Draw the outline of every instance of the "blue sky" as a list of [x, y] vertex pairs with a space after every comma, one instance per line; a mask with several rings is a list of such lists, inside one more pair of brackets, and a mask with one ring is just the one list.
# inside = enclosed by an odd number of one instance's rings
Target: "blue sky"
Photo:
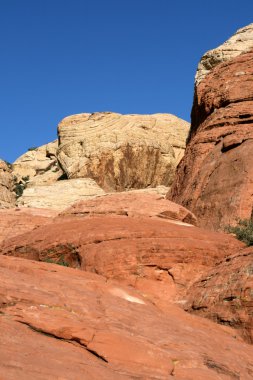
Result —
[[12, 162], [30, 147], [39, 146], [56, 138], [56, 130], [58, 122], [67, 115], [84, 112], [109, 111], [124, 113], [172, 113], [189, 121], [193, 95], [193, 84], [197, 63], [204, 52], [221, 44], [239, 28], [253, 22], [253, 1], [215, 0], [209, 1], [129, 0], [0, 0], [0, 17], [1, 79], [0, 83], [1, 119], [0, 157]]

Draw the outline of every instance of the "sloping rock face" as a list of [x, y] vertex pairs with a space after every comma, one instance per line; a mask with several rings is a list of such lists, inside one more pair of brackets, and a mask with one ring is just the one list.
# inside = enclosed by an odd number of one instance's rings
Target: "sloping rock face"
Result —
[[253, 248], [247, 248], [221, 261], [215, 268], [208, 271], [189, 289], [189, 298], [185, 309], [195, 314], [209, 318], [222, 324], [227, 325], [240, 330], [244, 339], [250, 343], [253, 343], [253, 316], [252, 312], [253, 308]]
[[251, 346], [237, 339], [234, 331], [226, 327], [216, 325], [210, 321], [187, 314], [172, 304], [166, 313], [150, 302], [148, 295], [115, 282], [107, 281], [100, 276], [54, 265], [1, 256], [0, 261], [0, 328], [1, 332], [0, 349], [1, 360], [0, 371], [1, 378], [10, 379], [81, 379], [152, 379], [163, 380], [173, 378], [180, 380], [252, 379], [253, 373], [253, 351]]
[[78, 202], [62, 212], [60, 216], [77, 216], [86, 217], [93, 216], [124, 215], [130, 217], [155, 217], [165, 219], [169, 219], [181, 221], [186, 223], [195, 224], [197, 223], [196, 217], [189, 211], [183, 207], [162, 197], [159, 195], [137, 192], [139, 191], [131, 191], [120, 193], [108, 194], [104, 196], [93, 199]]
[[13, 178], [12, 173], [11, 175], [11, 170], [6, 163], [2, 160], [0, 160], [0, 209], [3, 208], [9, 208], [14, 206], [16, 198], [13, 192], [14, 185]]
[[[13, 256], [43, 261], [58, 262], [86, 271], [92, 272], [122, 281], [137, 288], [153, 294], [153, 303], [162, 302], [178, 294], [183, 295], [192, 283], [197, 281], [205, 270], [212, 268], [215, 264], [244, 245], [229, 235], [209, 232], [195, 227], [190, 224], [181, 221], [192, 218], [192, 214], [168, 201], [151, 196], [144, 197], [142, 201], [133, 194], [130, 199], [129, 194], [114, 194], [78, 204], [72, 207], [57, 218], [49, 226], [42, 226], [31, 232], [6, 240], [0, 247], [1, 253], [8, 256]], [[133, 211], [140, 200], [140, 205]]]
[[252, 213], [253, 197], [253, 167], [251, 163], [251, 151], [253, 151], [253, 102], [252, 98], [253, 84], [253, 50], [219, 64], [205, 77], [195, 89], [195, 97], [192, 112], [192, 124], [185, 155], [178, 168], [175, 180], [168, 197], [175, 202], [179, 203], [191, 210], [197, 217], [201, 225], [213, 229], [218, 229], [230, 224], [234, 224], [238, 218], [250, 218]]
[[19, 183], [22, 179], [26, 178], [28, 187], [42, 185], [48, 185], [56, 181], [64, 174], [61, 168], [59, 167], [56, 155], [57, 150], [58, 146], [58, 141], [56, 140], [52, 142], [44, 145], [37, 148], [32, 148], [29, 150], [15, 161], [12, 166], [13, 168], [13, 174], [16, 178], [16, 182]]
[[58, 213], [53, 210], [42, 209], [22, 208], [14, 208], [7, 210], [0, 210], [0, 243], [4, 240], [24, 233], [32, 230], [42, 225], [52, 222], [54, 217], [56, 217]]
[[22, 196], [17, 200], [17, 204], [22, 207], [47, 208], [58, 210], [63, 210], [79, 200], [92, 198], [106, 193], [97, 185], [95, 181], [89, 178], [80, 178], [78, 179], [64, 180], [58, 181], [49, 185], [39, 186], [35, 186], [29, 187], [25, 189]]
[[186, 139], [189, 129], [189, 124], [175, 116], [167, 114], [145, 115], [124, 115], [106, 112], [108, 113], [83, 114], [75, 115], [66, 118], [58, 125], [59, 144], [58, 159], [62, 168], [69, 178], [92, 178], [106, 191], [121, 191], [131, 188], [138, 188], [155, 187], [159, 185], [169, 186], [172, 182], [176, 166], [184, 152]]

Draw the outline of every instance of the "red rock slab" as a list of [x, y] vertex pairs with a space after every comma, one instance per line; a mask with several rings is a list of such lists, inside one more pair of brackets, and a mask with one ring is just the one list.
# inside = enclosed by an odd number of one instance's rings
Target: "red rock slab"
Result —
[[10, 209], [0, 210], [0, 243], [4, 240], [24, 233], [32, 230], [42, 225], [47, 224], [52, 221], [54, 217], [56, 217], [58, 213], [53, 210], [42, 209], [24, 208], [14, 208]]
[[174, 305], [170, 305], [170, 311], [165, 313], [160, 310], [139, 292], [114, 281], [107, 281], [101, 276], [52, 264], [42, 263], [12, 257], [0, 256], [0, 330], [1, 334], [0, 347], [0, 374], [3, 379], [49, 379], [53, 378], [64, 379], [96, 378], [109, 379], [157, 379], [163, 380], [171, 378], [192, 380], [205, 379], [251, 379], [253, 375], [253, 347], [243, 342], [232, 329], [215, 324], [211, 321], [188, 314]]
[[63, 216], [76, 216], [80, 217], [117, 215], [124, 215], [130, 217], [155, 217], [159, 218], [177, 220], [195, 225], [197, 222], [196, 217], [189, 211], [182, 206], [168, 200], [163, 197], [156, 194], [150, 194], [131, 192], [125, 192], [110, 194], [92, 199], [78, 202], [60, 214]]
[[253, 87], [253, 52], [251, 51], [219, 65], [203, 80], [195, 90], [194, 102], [192, 112], [192, 124], [185, 155], [178, 167], [174, 182], [168, 197], [172, 201], [179, 203], [193, 212], [198, 219], [200, 226], [215, 230], [220, 229], [229, 224], [235, 224], [238, 219], [250, 218], [252, 213], [253, 199], [253, 167], [251, 161], [251, 155], [253, 148], [253, 99], [252, 95]]
[[188, 303], [184, 308], [195, 314], [209, 318], [221, 324], [231, 326], [239, 331], [245, 340], [250, 343], [253, 343], [253, 248], [247, 248], [236, 254], [227, 258], [214, 268], [208, 271], [189, 289]]
[[180, 222], [170, 222], [153, 218], [133, 218], [121, 216], [96, 216], [89, 218], [76, 217], [55, 219], [53, 224], [42, 226], [33, 231], [5, 241], [0, 248], [1, 255], [14, 256], [43, 261], [50, 261], [57, 262], [87, 271], [103, 275], [108, 278], [124, 280], [127, 284], [135, 286], [140, 289], [145, 289], [146, 293], [153, 294], [155, 303], [159, 299], [165, 300], [175, 295], [176, 291], [183, 292], [194, 282], [198, 279], [205, 270], [211, 268], [219, 261], [244, 245], [230, 235], [206, 231]]

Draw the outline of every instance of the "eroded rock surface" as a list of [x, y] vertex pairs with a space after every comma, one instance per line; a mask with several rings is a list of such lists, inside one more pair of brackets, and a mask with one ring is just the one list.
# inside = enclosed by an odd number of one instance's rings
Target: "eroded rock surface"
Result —
[[78, 178], [80, 179], [62, 180], [58, 181], [50, 184], [51, 185], [44, 185], [32, 186], [25, 189], [21, 197], [17, 199], [17, 204], [22, 207], [45, 208], [49, 208], [57, 210], [62, 210], [71, 205], [79, 200], [92, 198], [106, 193], [97, 185], [95, 181], [89, 178]]
[[0, 243], [4, 240], [24, 233], [30, 231], [39, 226], [50, 223], [53, 219], [58, 213], [54, 210], [26, 208], [14, 208], [6, 210], [0, 210]]
[[186, 139], [189, 129], [189, 124], [175, 116], [167, 114], [145, 115], [124, 115], [106, 112], [108, 113], [83, 114], [75, 115], [66, 118], [58, 125], [59, 144], [58, 159], [68, 178], [76, 178], [85, 177], [92, 178], [106, 191], [121, 191], [131, 188], [145, 188], [149, 186], [154, 187], [161, 185], [169, 186], [172, 182], [176, 166], [184, 153]]
[[14, 184], [13, 177], [11, 173], [11, 170], [7, 164], [2, 160], [0, 160], [0, 209], [3, 208], [7, 208], [14, 207], [16, 198], [14, 193], [13, 192]]
[[58, 147], [58, 141], [56, 140], [52, 142], [36, 148], [31, 148], [14, 162], [12, 166], [14, 175], [17, 183], [21, 182], [25, 177], [28, 187], [42, 185], [48, 185], [55, 182], [64, 174], [61, 168], [59, 167], [56, 155]]
[[183, 207], [158, 195], [150, 193], [144, 193], [137, 191], [130, 191], [128, 192], [116, 193], [103, 196], [85, 201], [81, 201], [74, 204], [68, 209], [64, 210], [61, 215], [68, 216], [81, 216], [86, 217], [93, 216], [124, 215], [130, 217], [155, 217], [165, 219], [177, 220], [183, 222], [193, 224], [197, 223], [196, 217], [189, 211]]
[[253, 316], [252, 312], [253, 308], [253, 248], [247, 248], [223, 260], [214, 268], [206, 272], [189, 290], [189, 302], [185, 308], [195, 314], [209, 318], [219, 323], [230, 326], [239, 330], [244, 339], [250, 343], [253, 343]]
[[247, 26], [240, 29], [230, 38], [226, 42], [220, 46], [205, 53], [201, 59], [198, 66], [197, 72], [195, 78], [196, 85], [198, 85], [209, 73], [215, 67], [221, 63], [229, 60], [243, 53], [253, 49], [253, 23]]
[[0, 349], [1, 360], [0, 371], [1, 378], [16, 379], [53, 379], [57, 378], [72, 379], [86, 378], [91, 379], [154, 379], [163, 380], [171, 378], [181, 380], [252, 379], [253, 371], [252, 346], [242, 342], [232, 329], [216, 325], [210, 321], [187, 314], [176, 306], [170, 305], [169, 312], [163, 312], [150, 302], [149, 296], [116, 282], [107, 281], [101, 276], [55, 265], [8, 257], [0, 256], [0, 328], [1, 332]]
[[191, 210], [197, 217], [201, 225], [213, 229], [218, 229], [230, 224], [235, 224], [237, 219], [250, 218], [252, 214], [253, 196], [253, 167], [251, 161], [251, 153], [253, 149], [253, 101], [252, 97], [253, 85], [253, 51], [249, 51], [216, 66], [200, 83], [195, 90], [195, 97], [192, 112], [192, 124], [185, 156], [178, 166], [176, 177], [168, 197], [175, 202], [181, 204]]

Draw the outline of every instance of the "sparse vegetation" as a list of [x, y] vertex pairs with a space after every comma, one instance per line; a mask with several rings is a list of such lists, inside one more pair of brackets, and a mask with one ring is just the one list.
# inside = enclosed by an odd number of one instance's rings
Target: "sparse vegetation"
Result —
[[32, 151], [37, 150], [38, 147], [32, 147], [28, 148], [28, 151]]
[[16, 194], [16, 198], [18, 198], [22, 196], [24, 190], [29, 182], [29, 176], [21, 177], [23, 178], [19, 181], [17, 181], [17, 177], [15, 175], [14, 180], [14, 191]]
[[47, 258], [44, 260], [43, 261], [47, 263], [51, 263], [67, 267], [69, 267], [69, 264], [64, 260], [64, 256], [62, 254], [61, 257], [57, 260], [52, 260], [54, 259]]
[[237, 238], [239, 240], [243, 241], [246, 245], [251, 246], [253, 245], [253, 221], [250, 219], [240, 219], [238, 222], [237, 226], [228, 226], [225, 228], [226, 232], [233, 233]]

